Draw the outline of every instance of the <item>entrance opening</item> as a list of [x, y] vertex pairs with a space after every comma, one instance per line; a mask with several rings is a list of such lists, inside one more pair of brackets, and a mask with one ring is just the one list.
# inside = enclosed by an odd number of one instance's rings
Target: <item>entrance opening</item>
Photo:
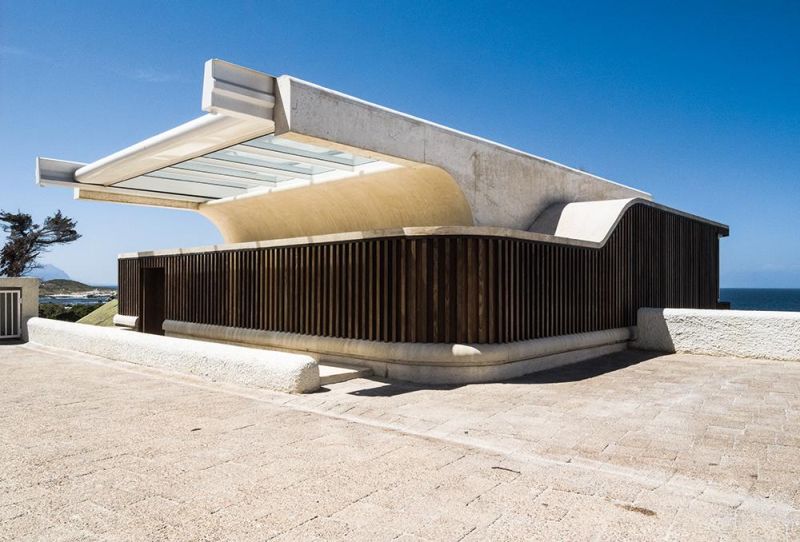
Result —
[[164, 335], [163, 324], [165, 317], [165, 276], [163, 268], [147, 268], [142, 270], [142, 305], [140, 313], [141, 317], [141, 328], [142, 332], [151, 334]]
[[12, 339], [21, 337], [21, 291], [18, 289], [0, 289], [0, 339]]

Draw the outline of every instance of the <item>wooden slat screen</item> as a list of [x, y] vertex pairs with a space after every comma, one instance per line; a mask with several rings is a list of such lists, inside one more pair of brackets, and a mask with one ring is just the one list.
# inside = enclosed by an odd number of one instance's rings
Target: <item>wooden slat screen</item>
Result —
[[635, 205], [628, 210], [607, 242], [601, 249], [499, 237], [459, 236], [397, 237], [294, 246], [123, 259], [119, 260], [120, 314], [139, 315], [141, 268], [164, 267], [166, 284], [166, 318], [189, 322], [379, 341], [501, 343], [634, 325], [638, 307], [717, 308], [719, 285], [719, 227], [645, 205]]

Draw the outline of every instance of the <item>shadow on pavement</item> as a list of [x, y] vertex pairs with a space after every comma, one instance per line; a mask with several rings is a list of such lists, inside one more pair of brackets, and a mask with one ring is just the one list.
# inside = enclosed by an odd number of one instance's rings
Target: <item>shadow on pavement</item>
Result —
[[453, 389], [459, 386], [428, 386], [410, 383], [393, 381], [389, 381], [372, 377], [368, 377], [370, 380], [383, 383], [383, 385], [366, 389], [356, 390], [349, 393], [351, 395], [366, 397], [390, 397], [425, 389]]
[[663, 356], [665, 353], [637, 350], [628, 350], [616, 353], [574, 364], [538, 372], [508, 381], [508, 382], [538, 384], [558, 383], [580, 381], [603, 375], [604, 374], [626, 368], [651, 359]]
[[[514, 379], [502, 381], [499, 383], [528, 384], [549, 384], [582, 381], [635, 365], [645, 361], [665, 355], [664, 353], [635, 350], [627, 350], [621, 352], [600, 357], [574, 364], [538, 372]], [[381, 385], [349, 392], [350, 395], [366, 397], [390, 397], [421, 390], [451, 390], [459, 388], [465, 385], [482, 385], [480, 384], [448, 385], [428, 385], [386, 380], [369, 376], [369, 380]]]

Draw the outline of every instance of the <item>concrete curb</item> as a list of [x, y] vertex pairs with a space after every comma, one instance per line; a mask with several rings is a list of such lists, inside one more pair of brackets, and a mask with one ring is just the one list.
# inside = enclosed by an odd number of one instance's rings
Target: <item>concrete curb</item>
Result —
[[169, 369], [205, 377], [210, 379], [292, 393], [301, 393], [314, 391], [320, 387], [319, 366], [312, 357], [304, 355], [145, 334], [39, 318], [32, 318], [28, 323], [29, 339], [32, 343], [86, 353], [111, 359], [164, 369]]
[[630, 346], [638, 349], [708, 355], [792, 361], [800, 361], [800, 312], [790, 312], [640, 308], [637, 314], [638, 339]]

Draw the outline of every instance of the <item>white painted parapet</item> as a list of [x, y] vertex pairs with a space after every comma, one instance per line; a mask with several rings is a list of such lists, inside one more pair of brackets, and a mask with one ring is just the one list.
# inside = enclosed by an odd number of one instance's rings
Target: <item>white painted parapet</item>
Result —
[[28, 323], [30, 342], [46, 346], [66, 349], [117, 360], [163, 369], [175, 370], [217, 380], [293, 393], [312, 392], [320, 387], [319, 366], [311, 356], [160, 336], [33, 317]]
[[721, 356], [800, 361], [800, 312], [785, 312], [640, 308], [637, 317], [638, 338], [631, 347], [650, 350]]

